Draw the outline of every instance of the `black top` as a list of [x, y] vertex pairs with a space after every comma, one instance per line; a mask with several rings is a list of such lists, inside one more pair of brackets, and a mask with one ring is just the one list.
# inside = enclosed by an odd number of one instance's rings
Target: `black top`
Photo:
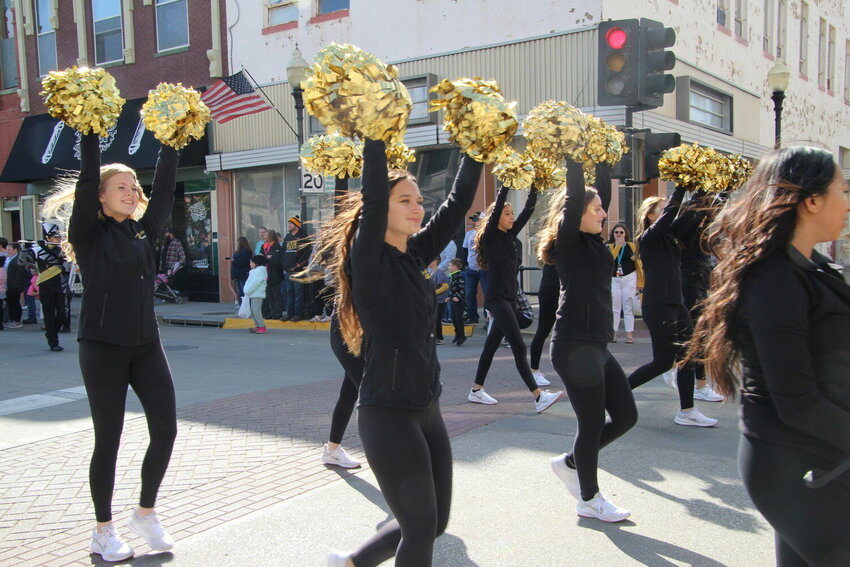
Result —
[[[612, 316], [611, 275], [613, 260], [609, 249], [599, 234], [590, 234], [580, 230], [581, 221], [585, 208], [585, 186], [583, 170], [580, 164], [567, 159], [567, 194], [564, 207], [564, 215], [559, 226], [557, 239], [552, 251], [561, 284], [561, 290], [553, 340], [577, 340], [608, 343], [613, 337]], [[596, 187], [599, 192], [603, 208], [607, 210], [611, 195], [610, 167], [603, 165], [596, 167], [597, 175]]]
[[156, 167], [150, 200], [143, 216], [137, 221], [129, 218], [119, 223], [111, 217], [102, 214], [99, 199], [100, 171], [100, 153], [98, 135], [90, 134], [81, 137], [81, 169], [75, 192], [75, 200], [70, 221], [68, 238], [74, 249], [77, 263], [80, 267], [84, 288], [80, 313], [78, 338], [100, 341], [125, 346], [138, 346], [158, 339], [158, 329], [153, 307], [155, 265], [154, 244], [164, 228], [173, 206], [178, 152], [167, 146], [161, 147]]
[[488, 283], [485, 294], [485, 301], [500, 299], [515, 302], [517, 297], [519, 256], [515, 243], [517, 235], [525, 226], [533, 213], [536, 204], [538, 191], [532, 186], [522, 212], [516, 217], [512, 228], [506, 231], [501, 231], [498, 227], [509, 189], [502, 185], [497, 195], [494, 208], [480, 237], [483, 245], [482, 250], [485, 256], [488, 274]]
[[683, 187], [676, 187], [662, 213], [656, 221], [642, 233], [638, 240], [639, 251], [644, 273], [643, 303], [670, 304], [683, 304], [681, 268], [681, 255], [680, 238], [693, 231], [693, 218], [689, 217], [676, 218], [680, 208], [685, 191]]
[[[611, 277], [628, 275], [636, 271], [637, 268], [632, 247], [630, 242], [626, 242], [625, 246], [618, 248], [616, 244], [609, 244], [614, 260]], [[618, 275], [618, 266], [623, 270]]]
[[20, 293], [28, 288], [32, 275], [27, 267], [26, 263], [21, 261], [24, 257], [19, 253], [14, 256], [8, 257], [7, 260], [8, 266], [6, 267], [7, 273], [7, 296], [15, 295], [13, 293]]
[[790, 246], [787, 252], [779, 252], [753, 267], [745, 277], [731, 332], [734, 341], [742, 357], [743, 373], [741, 428], [747, 434], [768, 441], [801, 447], [818, 453], [837, 462], [850, 454], [850, 301], [850, 289], [838, 272], [828, 265], [827, 259], [815, 252], [811, 261]]
[[457, 298], [459, 303], [463, 304], [465, 297], [465, 283], [462, 271], [457, 271], [450, 274], [449, 283], [449, 297], [452, 299]]
[[483, 165], [464, 155], [451, 191], [446, 200], [421, 230], [409, 238], [406, 253], [384, 242], [387, 226], [389, 187], [384, 142], [367, 140], [363, 149], [362, 209], [349, 260], [354, 305], [364, 331], [363, 352], [365, 367], [360, 393], [360, 405], [374, 405], [417, 410], [427, 409], [441, 395], [440, 370], [433, 333], [436, 325], [436, 303], [433, 285], [423, 277], [422, 271], [445, 247], [461, 225], [473, 201]]
[[557, 270], [555, 266], [550, 264], [545, 264], [542, 269], [542, 273], [539, 288], [540, 290], [552, 288], [560, 288], [560, 279], [559, 281]]
[[267, 284], [280, 284], [283, 279], [283, 266], [284, 250], [280, 243], [276, 241], [269, 248], [266, 253], [267, 261]]
[[682, 243], [681, 270], [683, 287], [693, 287], [704, 291], [708, 290], [710, 282], [710, 275], [715, 263], [714, 257], [709, 253], [703, 239], [706, 231], [712, 219], [714, 210], [723, 204], [728, 197], [728, 193], [724, 192], [714, 196], [708, 195], [702, 192], [696, 192], [685, 206], [676, 222], [684, 224], [681, 237]]
[[284, 255], [283, 260], [283, 270], [286, 272], [295, 272], [303, 270], [307, 265], [313, 248], [309, 244], [309, 237], [307, 233], [303, 228], [299, 228], [294, 236], [291, 232], [287, 232], [283, 242]]
[[231, 255], [231, 266], [230, 273], [231, 279], [242, 280], [246, 280], [250, 270], [250, 259], [252, 256], [252, 250], [245, 248], [240, 248]]

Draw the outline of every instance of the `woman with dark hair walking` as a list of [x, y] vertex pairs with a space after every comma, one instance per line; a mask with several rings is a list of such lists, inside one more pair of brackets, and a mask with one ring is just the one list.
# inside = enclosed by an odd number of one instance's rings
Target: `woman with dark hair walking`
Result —
[[[677, 186], [662, 210], [663, 199], [656, 197], [651, 197], [645, 200], [638, 211], [638, 234], [637, 239], [645, 276], [642, 301], [643, 319], [649, 330], [652, 343], [653, 360], [636, 369], [627, 379], [633, 389], [667, 372], [684, 353], [683, 345], [689, 340], [693, 331], [693, 324], [682, 294], [681, 257], [681, 241], [695, 229], [690, 219], [684, 215], [677, 219], [686, 188]], [[691, 362], [678, 369], [677, 381], [680, 409], [674, 417], [674, 424], [685, 426], [710, 427], [717, 424], [717, 420], [703, 415], [694, 404], [694, 392], [697, 363]]]
[[637, 296], [638, 290], [643, 288], [643, 276], [642, 269], [636, 246], [631, 240], [626, 226], [618, 222], [612, 229], [608, 244], [615, 261], [612, 276], [612, 298], [614, 342], [618, 331], [621, 314], [623, 319], [627, 345], [633, 343], [634, 321], [634, 303], [638, 300]]
[[509, 188], [503, 185], [499, 190], [496, 199], [479, 222], [475, 246], [479, 265], [488, 272], [488, 283], [485, 295], [485, 306], [491, 317], [491, 322], [478, 365], [474, 382], [467, 398], [471, 402], [489, 405], [496, 404], [497, 400], [484, 391], [483, 386], [494, 356], [503, 338], [508, 339], [518, 372], [534, 398], [535, 410], [540, 414], [562, 397], [563, 391], [552, 392], [541, 390], [526, 359], [527, 351], [517, 319], [517, 304], [518, 288], [517, 277], [519, 262], [515, 241], [518, 233], [524, 228], [533, 213], [536, 204], [538, 189], [532, 185], [522, 213], [515, 219], [512, 205], [506, 201]]
[[338, 286], [337, 313], [344, 342], [355, 357], [362, 352], [364, 363], [358, 418], [359, 430], [366, 456], [395, 519], [382, 526], [376, 535], [353, 554], [333, 552], [328, 558], [329, 567], [373, 567], [394, 556], [396, 567], [429, 567], [432, 563], [434, 539], [446, 529], [451, 499], [452, 458], [450, 444], [438, 401], [441, 390], [440, 371], [435, 342], [436, 304], [433, 286], [422, 276], [422, 270], [446, 245], [459, 228], [473, 200], [482, 166], [464, 155], [450, 195], [425, 226], [421, 226], [424, 215], [423, 199], [414, 178], [404, 170], [387, 171], [386, 143], [366, 139], [363, 150], [362, 202], [354, 221], [337, 234], [323, 234], [322, 239], [341, 241], [333, 272]]
[[[719, 260], [713, 275], [710, 292], [687, 355], [702, 358], [720, 393], [730, 397], [741, 394], [741, 431], [739, 465], [745, 486], [755, 505], [775, 530], [777, 566], [782, 567], [836, 567], [850, 565], [850, 472], [846, 472], [850, 443], [850, 288], [828, 259], [814, 250], [816, 244], [841, 238], [850, 211], [847, 182], [830, 151], [808, 147], [785, 148], [761, 161], [739, 198], [728, 205], [709, 229], [709, 244]], [[811, 488], [803, 478], [814, 471]]]
[[610, 202], [610, 168], [604, 165], [596, 166], [598, 191], [585, 186], [582, 165], [567, 159], [567, 189], [561, 198], [553, 200], [545, 219], [538, 247], [538, 257], [542, 262], [555, 265], [561, 282], [561, 293], [550, 353], [553, 366], [564, 383], [578, 422], [573, 449], [550, 460], [550, 465], [577, 502], [576, 511], [579, 516], [596, 518], [610, 523], [625, 520], [631, 513], [609, 502], [599, 490], [597, 475], [599, 451], [633, 427], [637, 420], [637, 412], [632, 393], [622, 369], [606, 346], [613, 337], [611, 299], [612, 255], [600, 235], [607, 214], [605, 210]]

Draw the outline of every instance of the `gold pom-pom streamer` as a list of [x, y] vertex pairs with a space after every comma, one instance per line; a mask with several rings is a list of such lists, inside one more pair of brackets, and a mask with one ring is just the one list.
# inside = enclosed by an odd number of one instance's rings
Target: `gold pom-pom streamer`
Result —
[[659, 161], [659, 174], [660, 179], [674, 182], [678, 186], [691, 190], [701, 190], [712, 193], [724, 191], [729, 187], [732, 181], [732, 169], [727, 158], [715, 150], [697, 145], [682, 144], [665, 152]]
[[415, 151], [409, 148], [403, 143], [392, 143], [386, 145], [386, 152], [388, 163], [388, 168], [393, 169], [407, 169], [408, 164], [416, 161]]
[[73, 66], [63, 71], [51, 71], [42, 80], [43, 89], [40, 94], [44, 97], [45, 104], [50, 115], [61, 120], [74, 129], [84, 134], [94, 133], [104, 137], [108, 135], [108, 131], [115, 126], [125, 101], [120, 95], [114, 79], [108, 72], [99, 68], [92, 69]]
[[449, 134], [449, 139], [460, 147], [462, 151], [477, 161], [490, 164], [497, 159], [508, 145], [518, 129], [518, 124], [515, 110], [516, 102], [506, 103], [496, 82], [473, 78], [459, 78], [453, 81], [443, 80], [430, 90], [441, 97], [430, 102], [431, 111], [444, 110], [444, 126]]
[[326, 176], [355, 178], [361, 176], [363, 160], [361, 145], [356, 143], [351, 139], [339, 134], [331, 134], [310, 138], [301, 146], [300, 157], [303, 167], [309, 171]]
[[752, 172], [752, 165], [749, 160], [740, 155], [730, 156], [730, 159], [732, 167], [732, 174], [730, 186], [730, 190], [735, 190], [741, 187], [749, 178]]
[[183, 87], [181, 83], [174, 84], [166, 83], [161, 83], [149, 93], [147, 100], [144, 104], [141, 111], [145, 127], [162, 143], [179, 150], [186, 146], [192, 139], [198, 140], [204, 136], [206, 124], [210, 121], [210, 112], [206, 104], [202, 102], [200, 93], [192, 89]]
[[529, 149], [524, 153], [529, 156], [531, 164], [534, 170], [534, 186], [541, 192], [551, 188], [558, 188], [563, 187], [566, 183], [566, 170], [558, 166], [557, 162], [531, 154]]
[[529, 142], [529, 146], [536, 155], [555, 161], [559, 161], [570, 155], [578, 161], [582, 161], [582, 150], [586, 144], [587, 137], [586, 132], [589, 126], [588, 117], [578, 109], [566, 102], [549, 100], [538, 105], [530, 111], [524, 122], [524, 134]]
[[493, 174], [503, 185], [512, 189], [529, 189], [534, 182], [535, 176], [535, 171], [530, 158], [526, 153], [521, 154], [510, 148], [502, 150], [496, 157], [496, 164], [493, 170]]
[[397, 142], [402, 142], [412, 104], [407, 88], [398, 80], [396, 67], [386, 65], [376, 57], [352, 45], [334, 43], [317, 52], [313, 68], [308, 70], [307, 77], [302, 83], [305, 109], [331, 131], [338, 131], [345, 136]]

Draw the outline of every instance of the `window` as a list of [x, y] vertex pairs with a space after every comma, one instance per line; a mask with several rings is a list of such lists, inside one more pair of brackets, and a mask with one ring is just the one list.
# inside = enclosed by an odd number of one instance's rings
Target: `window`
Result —
[[94, 45], [95, 49], [95, 64], [100, 64], [123, 61], [123, 45], [121, 11], [121, 0], [93, 0], [93, 18], [95, 37]]
[[716, 20], [718, 24], [722, 26], [727, 27], [728, 17], [728, 0], [718, 0], [717, 4], [716, 15]]
[[839, 167], [845, 170], [850, 170], [850, 148], [843, 147], [839, 147], [838, 159]]
[[311, 115], [307, 115], [308, 119], [307, 124], [307, 135], [308, 137], [325, 135], [326, 131], [326, 128], [316, 117]]
[[765, 53], [772, 54], [774, 46], [774, 32], [773, 28], [774, 16], [774, 0], [764, 0], [764, 11], [763, 34], [762, 38], [763, 44], [762, 46]]
[[828, 91], [832, 91], [836, 90], [835, 79], [836, 40], [836, 28], [833, 26], [829, 26], [827, 62], [827, 75], [826, 88]]
[[733, 100], [732, 96], [697, 81], [688, 76], [677, 77], [676, 92], [676, 117], [681, 120], [697, 124], [728, 133], [732, 132], [732, 120]]
[[0, 88], [7, 89], [18, 87], [19, 83], [17, 69], [17, 63], [15, 39], [15, 30], [12, 12], [12, 0], [3, 0], [0, 3], [0, 35]]
[[809, 7], [807, 2], [801, 2], [800, 15], [800, 31], [799, 72], [804, 75], [808, 75], [808, 54], [809, 32]]
[[437, 114], [429, 112], [430, 88], [436, 84], [436, 76], [432, 74], [406, 78], [401, 81], [408, 90], [410, 96], [413, 104], [409, 118], [409, 124], [416, 124], [435, 123]]
[[160, 52], [189, 45], [188, 13], [187, 0], [156, 0], [157, 50]]
[[735, 36], [746, 40], [747, 31], [746, 27], [747, 19], [747, 0], [735, 0], [735, 11], [734, 32]]
[[784, 54], [787, 33], [786, 26], [786, 0], [777, 0], [776, 27], [776, 55], [777, 59], [784, 59], [785, 53]]
[[825, 19], [820, 18], [818, 44], [818, 85], [825, 88], [826, 78], [826, 66], [827, 44], [827, 24]]
[[56, 70], [58, 66], [57, 62], [56, 35], [51, 22], [51, 17], [52, 13], [50, 0], [36, 0], [36, 7], [37, 39], [38, 62], [39, 76], [45, 76], [49, 71]]
[[267, 17], [267, 22], [266, 27], [288, 23], [297, 21], [299, 16], [298, 11], [298, 4], [297, 0], [268, 0]]
[[318, 15], [322, 15], [341, 10], [349, 9], [350, 0], [319, 0], [318, 5]]

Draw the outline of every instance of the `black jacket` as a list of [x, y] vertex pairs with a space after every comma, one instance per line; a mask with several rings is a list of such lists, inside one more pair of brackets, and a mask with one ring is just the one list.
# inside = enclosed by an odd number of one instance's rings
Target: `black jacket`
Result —
[[[561, 285], [561, 290], [553, 340], [576, 340], [607, 343], [613, 338], [612, 317], [611, 275], [614, 261], [609, 249], [599, 234], [590, 234], [580, 230], [581, 221], [585, 208], [585, 185], [582, 165], [567, 159], [567, 195], [564, 208], [564, 215], [559, 227], [557, 239], [552, 251]], [[604, 210], [610, 203], [610, 168], [606, 166], [597, 166], [597, 185]]]
[[20, 293], [28, 289], [32, 276], [32, 274], [28, 268], [26, 263], [21, 262], [23, 256], [19, 253], [14, 256], [7, 258], [7, 293]]
[[643, 268], [645, 281], [643, 291], [642, 304], [654, 303], [659, 304], [683, 304], [681, 266], [681, 241], [694, 231], [693, 218], [683, 216], [681, 221], [677, 217], [685, 192], [684, 188], [677, 186], [659, 218], [638, 237], [639, 253]]
[[732, 328], [732, 336], [743, 362], [741, 425], [744, 433], [772, 442], [796, 446], [819, 453], [836, 464], [850, 453], [850, 296], [850, 288], [824, 257], [814, 252], [811, 262], [795, 249], [789, 248], [788, 252], [779, 252], [753, 267], [745, 277]]
[[299, 228], [295, 235], [290, 232], [286, 233], [283, 243], [284, 254], [283, 261], [283, 270], [286, 272], [295, 272], [303, 270], [307, 265], [311, 254], [312, 248], [309, 244], [309, 236], [303, 228]]
[[249, 249], [242, 248], [237, 250], [232, 254], [231, 259], [230, 278], [243, 281], [247, 279], [250, 269], [250, 260], [252, 256], [252, 251]]
[[283, 266], [284, 250], [279, 242], [274, 242], [267, 252], [266, 254], [267, 260], [267, 284], [272, 285], [279, 285], [283, 280], [284, 273]]
[[384, 142], [367, 140], [364, 146], [364, 161], [362, 183], [363, 206], [349, 259], [354, 304], [364, 331], [363, 354], [365, 369], [360, 391], [360, 404], [418, 410], [427, 409], [441, 393], [440, 372], [434, 337], [436, 321], [436, 303], [433, 284], [422, 276], [422, 271], [443, 250], [460, 226], [474, 198], [482, 165], [464, 156], [450, 194], [425, 226], [408, 240], [407, 252], [402, 252], [384, 241], [387, 225], [389, 187]]
[[158, 329], [153, 307], [153, 298], [155, 267], [154, 244], [164, 228], [173, 206], [178, 153], [168, 146], [162, 146], [157, 163], [150, 201], [144, 215], [137, 221], [128, 218], [120, 223], [102, 214], [99, 200], [100, 170], [100, 155], [98, 135], [84, 135], [81, 144], [81, 166], [69, 228], [69, 240], [74, 248], [77, 263], [80, 267], [84, 287], [80, 315], [78, 338], [100, 341], [125, 346], [138, 346], [158, 339]]
[[488, 282], [485, 294], [486, 301], [497, 299], [505, 300], [514, 303], [517, 297], [517, 276], [520, 257], [516, 245], [517, 235], [525, 226], [533, 213], [536, 204], [538, 191], [532, 186], [522, 212], [516, 217], [512, 228], [507, 231], [501, 231], [498, 227], [509, 189], [503, 185], [498, 192], [493, 210], [480, 237], [483, 245], [482, 250], [485, 256], [488, 274]]

